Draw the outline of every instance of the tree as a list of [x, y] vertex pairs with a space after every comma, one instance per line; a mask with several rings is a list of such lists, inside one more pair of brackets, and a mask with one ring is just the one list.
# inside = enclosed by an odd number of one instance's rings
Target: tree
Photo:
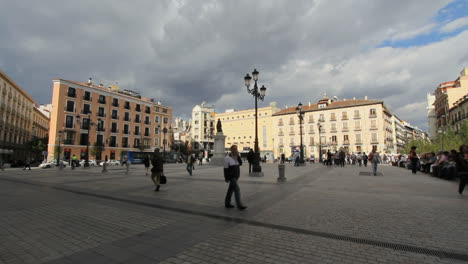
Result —
[[101, 153], [103, 152], [105, 147], [103, 143], [99, 141], [96, 141], [96, 142], [91, 150], [91, 155], [96, 157], [96, 159], [102, 159], [101, 157]]

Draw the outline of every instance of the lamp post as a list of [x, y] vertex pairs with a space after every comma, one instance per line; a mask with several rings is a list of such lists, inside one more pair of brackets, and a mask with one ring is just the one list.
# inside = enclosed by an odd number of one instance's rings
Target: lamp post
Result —
[[[247, 88], [248, 93], [253, 95], [255, 99], [255, 143], [254, 141], [255, 146], [254, 148], [255, 152], [254, 159], [253, 168], [252, 172], [254, 173], [261, 174], [260, 157], [258, 142], [258, 101], [259, 99], [263, 101], [265, 96], [266, 90], [265, 86], [263, 86], [259, 89], [257, 85], [258, 77], [259, 73], [255, 68], [252, 73], [252, 77], [248, 73], [244, 78], [245, 84]], [[250, 89], [250, 83], [253, 76], [254, 81], [254, 85], [253, 89]]]
[[[90, 129], [92, 125], [95, 125], [95, 123], [91, 122], [90, 116], [88, 116], [87, 133], [86, 150], [84, 167], [89, 167], [89, 145]], [[81, 124], [82, 124], [81, 117], [79, 114], [76, 117], [78, 123]], [[102, 119], [98, 118], [98, 122], [102, 121], [100, 120]]]
[[321, 163], [323, 162], [321, 150], [321, 129], [322, 127], [320, 122], [317, 123], [319, 135], [319, 162]]
[[300, 101], [298, 105], [296, 108], [296, 112], [298, 115], [299, 120], [300, 124], [300, 161], [298, 161], [302, 164], [304, 164], [304, 153], [303, 144], [302, 129], [302, 125], [304, 113], [301, 102]]
[[160, 129], [160, 125], [158, 125], [158, 130], [159, 130], [163, 132], [164, 136], [163, 141], [163, 153], [164, 159], [163, 159], [165, 163], [166, 157], [166, 135], [168, 132], [168, 130], [165, 126], [162, 130]]
[[63, 132], [64, 131], [60, 130], [58, 132], [59, 137], [58, 135], [59, 141], [58, 148], [57, 153], [58, 151], [57, 164], [55, 165], [60, 166], [60, 161], [61, 145], [61, 137]]

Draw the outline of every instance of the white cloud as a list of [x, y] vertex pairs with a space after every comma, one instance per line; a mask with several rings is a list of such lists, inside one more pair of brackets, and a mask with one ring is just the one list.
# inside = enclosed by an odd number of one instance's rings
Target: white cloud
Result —
[[446, 33], [455, 31], [455, 30], [468, 26], [468, 17], [462, 17], [447, 24], [442, 27], [441, 27], [440, 31], [442, 32], [446, 32]]

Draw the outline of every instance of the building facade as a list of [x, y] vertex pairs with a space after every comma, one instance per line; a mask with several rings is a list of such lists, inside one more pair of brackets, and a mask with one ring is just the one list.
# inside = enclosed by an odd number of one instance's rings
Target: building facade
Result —
[[438, 130], [444, 131], [450, 126], [449, 121], [449, 111], [454, 104], [456, 102], [463, 97], [468, 94], [468, 68], [464, 68], [460, 73], [460, 76], [454, 81], [442, 83], [437, 87], [434, 93], [435, 97], [434, 103], [436, 116], [437, 120], [436, 125]]
[[22, 161], [31, 155], [25, 144], [26, 142], [30, 141], [33, 122], [33, 110], [35, 103], [33, 99], [17, 84], [8, 76], [4, 72], [0, 71], [0, 158], [6, 163], [14, 163], [18, 161]]
[[31, 133], [32, 138], [36, 138], [43, 139], [48, 137], [49, 125], [50, 118], [42, 111], [40, 109], [38, 106], [34, 106], [33, 109], [33, 118], [32, 135]]
[[84, 159], [87, 145], [89, 149], [89, 159], [103, 160], [106, 156], [110, 159], [120, 159], [121, 151], [153, 151], [156, 147], [168, 150], [172, 143], [172, 133], [170, 127], [172, 120], [172, 108], [142, 97], [137, 93], [127, 90], [121, 90], [116, 86], [110, 86], [106, 88], [102, 85], [93, 85], [91, 81], [84, 83], [58, 79], [53, 81], [52, 106], [48, 148], [48, 156], [50, 160], [59, 155], [67, 159], [74, 155]]
[[406, 135], [406, 130], [404, 122], [396, 116], [394, 114], [392, 117], [392, 121], [393, 137], [394, 149], [392, 153], [399, 154], [404, 148], [407, 142]]
[[431, 139], [434, 139], [436, 137], [437, 133], [437, 118], [435, 110], [434, 101], [435, 103], [435, 96], [431, 94], [427, 94], [427, 112], [428, 124], [429, 132]]
[[[325, 153], [329, 150], [334, 152], [342, 148], [348, 153], [367, 152], [371, 151], [372, 147], [376, 146], [379, 152], [393, 152], [395, 147], [392, 125], [392, 115], [387, 109], [382, 101], [368, 100], [367, 98], [363, 100], [356, 99], [350, 100], [335, 101], [331, 100], [325, 96], [316, 104], [311, 104], [303, 106], [304, 116], [302, 127], [302, 134], [304, 149], [304, 157], [307, 158], [311, 156], [318, 157], [319, 152]], [[287, 157], [292, 155], [292, 153], [300, 150], [300, 133], [299, 120], [294, 107], [290, 107], [273, 114], [274, 118], [273, 122], [276, 129], [274, 133], [275, 141], [275, 147], [274, 154], [276, 158], [283, 152]]]
[[[238, 145], [239, 152], [247, 152], [251, 149], [254, 149], [255, 133], [255, 109], [251, 109], [235, 111], [234, 109], [226, 110], [224, 113], [216, 113], [216, 120], [221, 120], [223, 133], [226, 137], [225, 142], [225, 150], [229, 149], [232, 144]], [[275, 102], [271, 102], [270, 106], [258, 108], [258, 139], [260, 154], [261, 157], [267, 156], [267, 159], [272, 160], [275, 143], [274, 131], [273, 114], [281, 110], [277, 107]]]
[[462, 128], [462, 124], [468, 122], [468, 94], [467, 94], [454, 103], [452, 107], [449, 110], [449, 114], [450, 126], [454, 131], [458, 133]]
[[201, 105], [197, 105], [193, 108], [192, 113], [192, 117], [190, 121], [190, 125], [189, 129], [190, 133], [190, 147], [192, 150], [199, 151], [201, 150], [211, 152], [214, 147], [214, 141], [213, 137], [214, 129], [214, 117], [215, 113], [214, 110], [214, 106], [207, 106], [204, 101]]

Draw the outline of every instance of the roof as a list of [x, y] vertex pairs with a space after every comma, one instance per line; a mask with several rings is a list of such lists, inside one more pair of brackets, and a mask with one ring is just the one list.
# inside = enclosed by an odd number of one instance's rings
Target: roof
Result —
[[0, 71], [0, 76], [3, 76], [3, 78], [16, 88], [19, 92], [23, 94], [24, 98], [25, 97], [34, 103], [35, 103], [35, 100], [27, 93], [14, 81], [4, 72], [2, 71]]
[[[361, 106], [365, 105], [382, 104], [383, 106], [383, 101], [373, 100], [355, 99], [357, 100], [335, 101], [329, 103], [327, 107], [323, 108], [318, 108], [318, 104], [306, 105], [303, 106], [303, 111], [305, 112], [309, 112], [326, 110], [343, 108]], [[286, 115], [296, 113], [296, 106], [293, 107], [290, 107], [282, 110], [273, 114], [273, 116]]]

